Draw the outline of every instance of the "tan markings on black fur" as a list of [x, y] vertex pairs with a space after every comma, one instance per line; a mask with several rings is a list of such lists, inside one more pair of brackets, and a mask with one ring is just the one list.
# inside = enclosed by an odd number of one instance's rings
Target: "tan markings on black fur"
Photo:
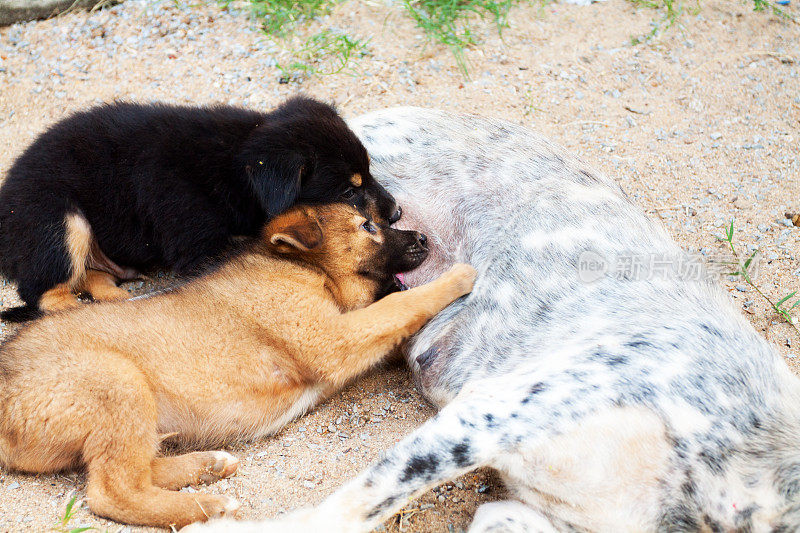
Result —
[[91, 228], [87, 220], [82, 216], [76, 213], [72, 213], [67, 215], [65, 219], [66, 231], [66, 240], [65, 242], [70, 259], [70, 278], [67, 285], [74, 290], [83, 279], [86, 271], [87, 258], [89, 257], [91, 251], [92, 235]]
[[355, 187], [360, 187], [362, 184], [363, 180], [361, 174], [357, 173], [355, 173], [351, 176], [350, 181], [350, 183]]
[[72, 308], [79, 305], [74, 293], [82, 284], [85, 276], [87, 259], [90, 255], [92, 238], [91, 229], [87, 221], [82, 215], [75, 213], [66, 214], [64, 221], [65, 233], [65, 245], [69, 259], [70, 278], [67, 282], [55, 286], [44, 293], [39, 302], [39, 306], [42, 310], [52, 312]]

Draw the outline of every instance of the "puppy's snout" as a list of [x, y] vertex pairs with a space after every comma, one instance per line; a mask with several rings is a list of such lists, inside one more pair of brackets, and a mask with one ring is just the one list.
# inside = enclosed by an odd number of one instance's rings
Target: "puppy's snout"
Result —
[[393, 213], [389, 218], [389, 223], [392, 224], [400, 220], [400, 219], [402, 215], [402, 208], [398, 205], [397, 204], [395, 210]]
[[420, 232], [408, 230], [395, 230], [390, 228], [388, 231], [397, 238], [403, 239], [397, 243], [401, 245], [395, 249], [400, 255], [396, 266], [398, 272], [404, 272], [412, 270], [421, 264], [427, 257], [429, 253], [428, 246], [428, 240], [426, 236]]

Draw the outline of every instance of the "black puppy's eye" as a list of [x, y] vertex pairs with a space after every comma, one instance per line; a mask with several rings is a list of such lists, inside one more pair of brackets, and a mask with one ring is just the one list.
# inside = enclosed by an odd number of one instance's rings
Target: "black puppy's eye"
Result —
[[375, 234], [377, 231], [377, 229], [371, 221], [367, 220], [360, 227], [371, 234]]
[[353, 187], [349, 187], [342, 193], [341, 197], [348, 200], [351, 199], [355, 196], [355, 190]]

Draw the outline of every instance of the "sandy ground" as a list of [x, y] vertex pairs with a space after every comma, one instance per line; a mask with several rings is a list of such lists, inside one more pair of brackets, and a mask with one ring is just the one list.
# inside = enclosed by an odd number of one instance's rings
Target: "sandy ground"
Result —
[[[267, 108], [299, 90], [336, 102], [347, 116], [402, 103], [503, 117], [549, 135], [616, 179], [638, 205], [663, 222], [679, 244], [711, 261], [730, 260], [719, 239], [730, 220], [735, 219], [737, 245], [745, 252], [759, 248], [757, 283], [776, 299], [800, 287], [800, 228], [785, 226], [783, 213], [800, 211], [800, 27], [751, 10], [744, 3], [709, 0], [698, 15], [685, 15], [682, 25], [651, 45], [630, 46], [630, 36], [645, 34], [655, 14], [619, 0], [583, 7], [560, 5], [520, 7], [511, 12], [511, 25], [499, 39], [491, 24], [478, 27], [484, 45], [467, 53], [472, 79], [462, 78], [448, 49], [429, 44], [396, 6], [351, 0], [300, 33], [308, 35], [327, 25], [369, 40], [369, 55], [358, 61], [357, 72], [307, 80], [302, 85], [278, 83], [280, 72], [273, 66], [286, 55], [251, 28], [246, 15], [213, 6], [130, 0], [121, 6], [91, 14], [82, 13], [0, 29], [0, 180], [18, 154], [43, 128], [72, 111], [117, 98], [195, 103], [224, 102]], [[270, 440], [231, 448], [244, 462], [236, 477], [198, 490], [235, 495], [242, 503], [241, 518], [266, 517], [321, 500], [434, 412], [414, 390], [401, 366], [389, 366], [356, 384]], [[0, 531], [44, 531], [54, 525], [72, 494], [82, 495], [86, 483], [82, 474], [26, 476], [0, 471]], [[490, 471], [479, 471], [422, 497], [384, 526], [392, 531], [456, 531], [466, 527], [478, 504], [505, 496], [502, 484]], [[764, 302], [740, 280], [721, 279], [731, 296], [760, 333], [776, 344], [797, 371], [800, 337], [768, 310]], [[92, 516], [83, 504], [70, 525], [89, 524], [108, 531], [138, 531]], [[0, 306], [18, 303], [12, 286], [0, 280]], [[149, 289], [136, 282], [128, 287], [138, 294]], [[9, 334], [13, 326], [0, 324], [0, 338]], [[795, 1], [789, 11], [800, 12]]]

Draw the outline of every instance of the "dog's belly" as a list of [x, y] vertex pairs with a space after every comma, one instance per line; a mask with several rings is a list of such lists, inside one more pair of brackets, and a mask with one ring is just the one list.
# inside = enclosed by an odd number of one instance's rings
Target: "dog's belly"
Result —
[[158, 426], [159, 434], [176, 434], [169, 439], [194, 447], [207, 447], [235, 441], [245, 441], [257, 439], [271, 435], [277, 432], [290, 422], [304, 414], [320, 402], [327, 394], [326, 388], [320, 385], [299, 390], [295, 394], [270, 397], [265, 395], [251, 395], [244, 393], [226, 399], [220, 398], [214, 401], [200, 403], [195, 400], [186, 401], [162, 394], [158, 396], [157, 401], [159, 407]]

